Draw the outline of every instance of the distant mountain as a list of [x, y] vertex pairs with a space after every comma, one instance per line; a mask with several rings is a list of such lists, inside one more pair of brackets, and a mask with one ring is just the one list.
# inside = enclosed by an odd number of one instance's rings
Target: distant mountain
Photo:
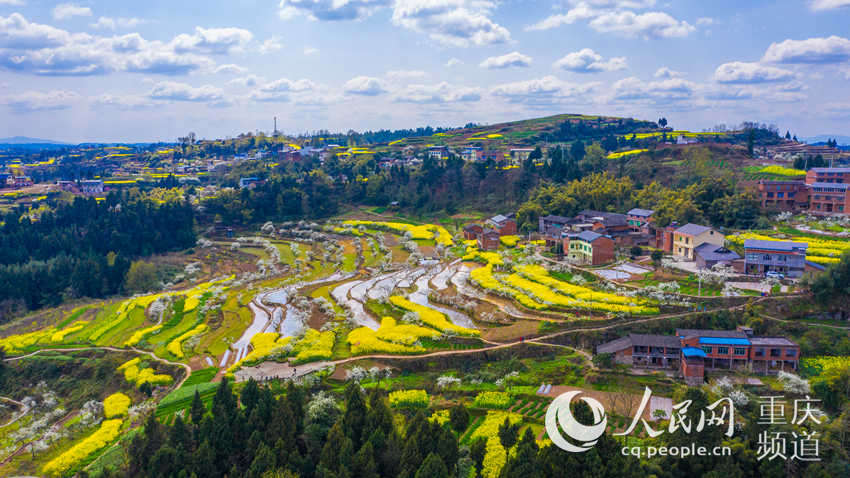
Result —
[[804, 141], [810, 144], [819, 143], [826, 143], [827, 140], [831, 139], [835, 139], [839, 145], [850, 145], [850, 136], [844, 135], [818, 135], [813, 137], [803, 138], [803, 142]]
[[69, 143], [66, 143], [57, 141], [35, 138], [26, 137], [22, 136], [13, 136], [15, 137], [4, 138], [0, 138], [0, 144], [44, 144], [61, 145], [65, 145]]

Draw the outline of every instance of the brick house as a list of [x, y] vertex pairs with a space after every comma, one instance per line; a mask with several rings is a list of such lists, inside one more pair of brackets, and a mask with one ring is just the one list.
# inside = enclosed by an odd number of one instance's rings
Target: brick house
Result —
[[562, 236], [562, 232], [570, 230], [570, 225], [576, 222], [571, 218], [555, 215], [539, 216], [538, 223], [538, 232], [546, 241], [547, 247], [552, 247], [560, 241]]
[[664, 368], [677, 370], [689, 385], [697, 386], [703, 383], [705, 370], [739, 370], [768, 375], [783, 370], [798, 370], [800, 355], [800, 346], [784, 337], [753, 337], [751, 328], [740, 327], [736, 330], [725, 331], [694, 329], [677, 329], [674, 336], [633, 334], [597, 346], [596, 354], [611, 353], [617, 363], [644, 368]]
[[762, 208], [771, 210], [790, 211], [807, 211], [812, 214], [818, 215], [847, 214], [850, 206], [850, 168], [812, 168], [806, 174], [805, 180], [777, 181], [760, 180], [757, 191]]
[[502, 215], [501, 214], [490, 218], [485, 223], [486, 226], [499, 232], [500, 236], [511, 235], [517, 235], [517, 226], [514, 214]]
[[608, 263], [613, 261], [615, 257], [614, 248], [614, 242], [612, 238], [592, 231], [585, 231], [578, 233], [568, 233], [562, 239], [564, 255], [576, 262], [581, 264], [598, 265]]
[[495, 250], [499, 248], [500, 242], [500, 236], [497, 230], [489, 229], [484, 229], [482, 233], [479, 235], [478, 240], [479, 249], [484, 250]]
[[469, 224], [464, 227], [463, 231], [464, 239], [467, 240], [477, 240], [480, 234], [482, 234], [484, 230], [482, 226], [478, 224]]
[[680, 257], [690, 260], [695, 260], [695, 249], [702, 244], [709, 243], [720, 246], [724, 245], [725, 237], [721, 234], [710, 227], [690, 223], [677, 229], [673, 233], [673, 254]]

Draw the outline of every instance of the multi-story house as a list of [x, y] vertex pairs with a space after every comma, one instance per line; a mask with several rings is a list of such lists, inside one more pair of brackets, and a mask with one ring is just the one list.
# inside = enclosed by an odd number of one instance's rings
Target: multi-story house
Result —
[[578, 233], [568, 233], [563, 236], [562, 242], [564, 255], [575, 262], [580, 264], [597, 265], [604, 264], [613, 261], [615, 257], [614, 248], [614, 242], [609, 236], [605, 236], [592, 231], [585, 231]]
[[514, 214], [502, 215], [501, 214], [490, 218], [485, 222], [485, 226], [497, 230], [500, 236], [509, 235], [515, 235], [517, 232], [517, 226]]
[[575, 221], [571, 218], [555, 215], [539, 216], [538, 225], [538, 232], [546, 241], [547, 247], [552, 247], [560, 241], [562, 237], [562, 231], [569, 231], [570, 227]]
[[808, 247], [808, 243], [746, 239], [744, 245], [745, 273], [755, 275], [763, 275], [771, 271], [780, 273], [790, 277], [800, 277], [805, 272], [806, 264], [806, 252]]
[[805, 180], [779, 181], [759, 180], [758, 191], [761, 206], [766, 209], [785, 211], [807, 211], [812, 214], [819, 215], [846, 214], [850, 205], [850, 168], [812, 168], [807, 172]]
[[479, 249], [484, 250], [495, 250], [499, 248], [500, 242], [500, 236], [498, 231], [491, 229], [484, 229], [482, 233], [478, 237], [478, 241]]
[[724, 236], [710, 227], [690, 223], [677, 229], [673, 233], [673, 255], [690, 260], [695, 260], [695, 249], [703, 244], [708, 243], [714, 244], [720, 246], [724, 245], [725, 240]]
[[435, 147], [429, 147], [427, 153], [430, 159], [438, 160], [447, 159], [449, 155], [448, 147], [444, 146], [437, 146]]
[[510, 150], [510, 157], [513, 164], [519, 164], [527, 160], [530, 156], [534, 149], [530, 148], [514, 148]]
[[483, 233], [483, 227], [478, 224], [468, 224], [463, 228], [464, 239], [469, 240], [478, 240], [479, 235]]
[[461, 156], [464, 161], [469, 162], [474, 162], [478, 161], [481, 157], [482, 153], [482, 147], [465, 147], [461, 152]]
[[633, 334], [599, 345], [596, 350], [597, 354], [610, 353], [616, 362], [636, 367], [677, 369], [688, 385], [696, 386], [704, 383], [704, 370], [738, 370], [764, 374], [775, 373], [782, 370], [798, 370], [800, 355], [800, 346], [784, 337], [753, 337], [751, 329], [740, 326], [738, 330], [726, 331], [691, 329], [677, 329], [674, 336]]
[[627, 222], [633, 232], [646, 234], [650, 234], [652, 218], [654, 211], [645, 209], [636, 208], [627, 212]]

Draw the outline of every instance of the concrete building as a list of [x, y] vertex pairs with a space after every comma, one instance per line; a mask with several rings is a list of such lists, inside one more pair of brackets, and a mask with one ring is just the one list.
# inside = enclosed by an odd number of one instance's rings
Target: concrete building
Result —
[[812, 168], [807, 172], [805, 180], [771, 181], [764, 180], [759, 181], [757, 190], [762, 208], [770, 210], [800, 212], [806, 211], [812, 214], [819, 215], [847, 214], [850, 206], [850, 168]]
[[808, 247], [808, 243], [747, 239], [744, 243], [744, 249], [745, 273], [753, 275], [763, 275], [771, 271], [780, 273], [793, 278], [802, 276], [806, 269], [806, 252]]
[[733, 331], [704, 330], [700, 329], [677, 329], [674, 336], [634, 334], [599, 345], [596, 349], [597, 354], [609, 353], [613, 355], [615, 362], [636, 367], [647, 368], [676, 369], [689, 385], [697, 386], [703, 383], [705, 370], [736, 370], [764, 374], [769, 374], [784, 370], [798, 370], [800, 355], [800, 346], [784, 337], [753, 337], [751, 328], [740, 327]]
[[611, 262], [615, 259], [614, 246], [614, 241], [609, 236], [605, 236], [592, 231], [584, 231], [579, 233], [569, 233], [565, 234], [562, 240], [564, 255], [568, 257], [575, 262], [580, 264], [595, 265], [599, 265]]
[[627, 212], [627, 222], [633, 232], [647, 234], [651, 234], [651, 225], [653, 218], [654, 211], [645, 209], [636, 208]]
[[695, 260], [695, 249], [703, 244], [708, 243], [720, 246], [724, 245], [725, 237], [721, 234], [710, 227], [690, 223], [677, 229], [673, 233], [673, 255], [690, 260]]

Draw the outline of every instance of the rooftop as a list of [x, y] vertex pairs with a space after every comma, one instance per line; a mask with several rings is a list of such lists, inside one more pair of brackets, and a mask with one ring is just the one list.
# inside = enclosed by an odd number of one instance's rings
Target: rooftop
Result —
[[694, 347], [686, 347], [682, 349], [682, 354], [686, 357], [699, 357], [706, 358], [706, 353], [702, 350], [698, 348]]
[[587, 242], [592, 242], [604, 236], [601, 234], [591, 231], [585, 231], [575, 234], [570, 234], [569, 236], [571, 240], [576, 239]]
[[694, 253], [707, 261], [728, 261], [740, 259], [740, 255], [724, 247], [709, 243], [704, 243], [696, 248], [695, 248]]
[[676, 335], [680, 337], [715, 337], [738, 338], [746, 338], [747, 336], [744, 332], [733, 330], [720, 330], [698, 329], [676, 329]]
[[554, 215], [549, 215], [541, 218], [544, 222], [549, 222], [565, 224], [571, 222], [572, 220], [573, 219], [567, 217]]
[[701, 337], [698, 342], [702, 345], [750, 345], [750, 340], [746, 338], [735, 338], [713, 337]]
[[750, 339], [752, 345], [756, 346], [796, 346], [797, 344], [783, 337], [761, 337]]
[[627, 214], [632, 216], [647, 217], [651, 216], [655, 212], [652, 210], [636, 208], [635, 208], [630, 210]]
[[697, 236], [709, 231], [712, 230], [711, 227], [703, 226], [691, 223], [679, 228], [674, 231], [675, 233], [684, 234], [692, 236]]
[[615, 353], [622, 350], [632, 347], [632, 343], [630, 337], [627, 336], [597, 346], [597, 353]]
[[815, 182], [809, 185], [814, 188], [831, 188], [847, 190], [850, 184], [842, 183]]
[[791, 252], [798, 249], [808, 249], [808, 243], [784, 241], [777, 241], [754, 239], [746, 239], [744, 243], [744, 249], [761, 249], [774, 251]]
[[827, 173], [831, 172], [838, 173], [850, 173], [850, 168], [834, 168], [819, 167], [809, 169], [817, 173]]

